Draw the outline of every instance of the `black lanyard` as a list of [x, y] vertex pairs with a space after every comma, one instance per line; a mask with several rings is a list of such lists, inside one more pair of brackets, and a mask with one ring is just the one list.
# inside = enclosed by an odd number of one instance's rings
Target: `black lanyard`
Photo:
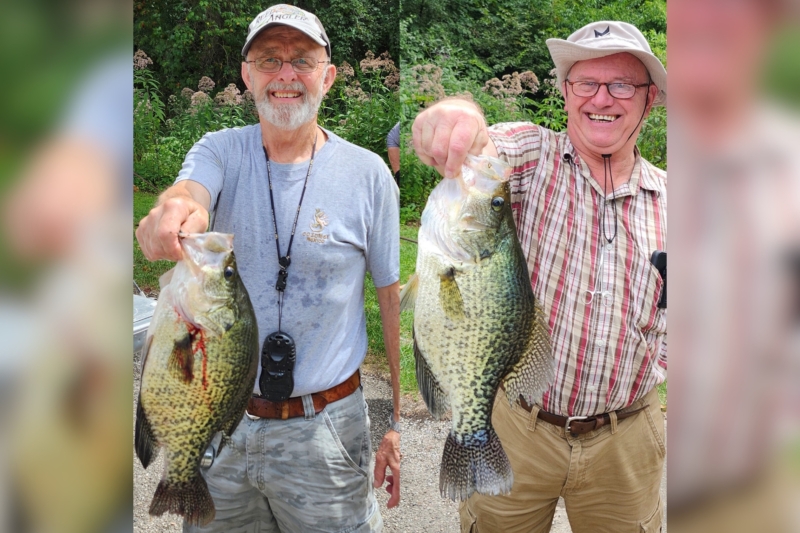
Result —
[[288, 276], [288, 268], [291, 263], [291, 249], [302, 204], [310, 174], [312, 170], [314, 159], [317, 138], [316, 129], [312, 150], [311, 157], [303, 188], [297, 209], [286, 254], [285, 256], [281, 256], [278, 232], [278, 227], [274, 202], [271, 175], [270, 160], [265, 146], [262, 146], [266, 158], [267, 166], [270, 198], [275, 235], [276, 248], [279, 266], [278, 278], [276, 284], [276, 289], [279, 294], [279, 317], [278, 331], [281, 331], [281, 321], [282, 315], [283, 295], [287, 284]]

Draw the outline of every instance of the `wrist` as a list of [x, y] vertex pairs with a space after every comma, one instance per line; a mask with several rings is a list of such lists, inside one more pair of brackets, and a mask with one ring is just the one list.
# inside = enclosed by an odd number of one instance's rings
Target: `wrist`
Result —
[[393, 412], [390, 412], [389, 419], [389, 428], [394, 431], [398, 433], [402, 433], [402, 427], [400, 422], [395, 420]]

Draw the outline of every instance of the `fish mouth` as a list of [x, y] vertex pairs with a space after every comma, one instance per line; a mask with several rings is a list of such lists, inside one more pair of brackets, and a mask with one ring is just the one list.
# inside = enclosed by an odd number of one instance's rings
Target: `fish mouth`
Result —
[[600, 123], [612, 123], [619, 119], [621, 115], [598, 114], [594, 113], [586, 113], [587, 117], [593, 122]]

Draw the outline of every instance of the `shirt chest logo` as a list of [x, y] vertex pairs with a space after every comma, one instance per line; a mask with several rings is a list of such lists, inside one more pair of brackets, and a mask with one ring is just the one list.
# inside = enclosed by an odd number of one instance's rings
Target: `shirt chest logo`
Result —
[[309, 242], [323, 244], [327, 241], [329, 234], [323, 232], [325, 228], [329, 225], [329, 220], [326, 214], [320, 209], [316, 207], [315, 212], [309, 225], [310, 231], [303, 232], [303, 234]]

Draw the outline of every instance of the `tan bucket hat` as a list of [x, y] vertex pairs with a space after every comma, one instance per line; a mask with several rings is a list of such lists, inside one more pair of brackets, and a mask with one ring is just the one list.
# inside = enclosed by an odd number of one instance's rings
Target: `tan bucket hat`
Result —
[[640, 59], [647, 69], [652, 81], [659, 90], [653, 106], [666, 105], [667, 73], [661, 61], [653, 54], [647, 41], [641, 32], [633, 25], [618, 21], [600, 21], [588, 24], [570, 35], [566, 40], [553, 38], [546, 41], [552, 58], [556, 66], [557, 81], [563, 95], [563, 83], [571, 67], [578, 61], [603, 57], [623, 52], [629, 53]]

